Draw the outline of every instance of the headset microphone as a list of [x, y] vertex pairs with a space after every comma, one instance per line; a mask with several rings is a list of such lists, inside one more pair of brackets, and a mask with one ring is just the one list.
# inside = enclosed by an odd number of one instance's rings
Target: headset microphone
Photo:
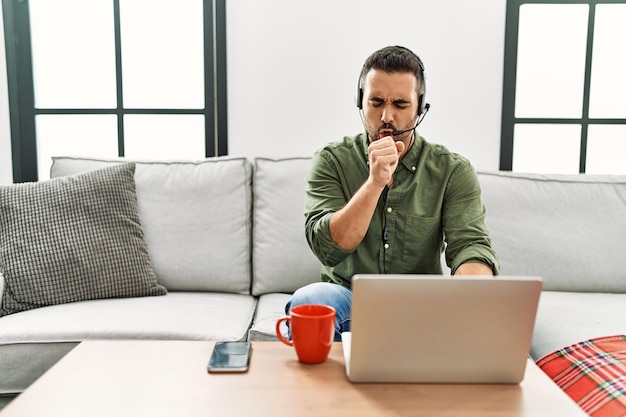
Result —
[[414, 127], [408, 129], [402, 130], [395, 130], [391, 132], [391, 136], [396, 136], [416, 129], [417, 127], [422, 121], [428, 111], [430, 107], [430, 103], [425, 103], [424, 110], [420, 115]]

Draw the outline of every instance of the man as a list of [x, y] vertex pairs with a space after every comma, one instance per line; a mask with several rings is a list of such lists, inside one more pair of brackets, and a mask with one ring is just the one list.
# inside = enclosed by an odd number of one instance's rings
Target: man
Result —
[[357, 105], [362, 113], [365, 133], [326, 146], [315, 154], [309, 175], [306, 205], [306, 237], [311, 248], [322, 263], [322, 282], [309, 285], [297, 290], [285, 308], [287, 312], [295, 305], [313, 303], [332, 305], [337, 311], [335, 340], [340, 340], [341, 332], [350, 330], [351, 278], [355, 273], [442, 274], [441, 254], [445, 249], [446, 261], [454, 275], [492, 275], [498, 273], [498, 263], [485, 222], [485, 209], [481, 200], [478, 178], [469, 161], [439, 145], [429, 144], [414, 131], [430, 107], [425, 102], [425, 86], [424, 67], [419, 57], [405, 47], [391, 46], [373, 53], [366, 61], [360, 74], [357, 95]]

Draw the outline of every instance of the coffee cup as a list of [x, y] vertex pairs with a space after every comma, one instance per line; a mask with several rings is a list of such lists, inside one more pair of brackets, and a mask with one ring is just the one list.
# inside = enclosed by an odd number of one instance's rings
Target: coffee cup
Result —
[[[312, 364], [321, 363], [326, 360], [331, 349], [335, 331], [335, 320], [336, 312], [334, 308], [329, 306], [318, 304], [303, 304], [291, 308], [289, 315], [280, 318], [276, 324], [276, 333], [280, 341], [289, 346], [294, 347], [298, 358], [300, 362]], [[280, 330], [280, 326], [282, 322], [287, 322], [290, 329], [291, 341], [283, 336]]]

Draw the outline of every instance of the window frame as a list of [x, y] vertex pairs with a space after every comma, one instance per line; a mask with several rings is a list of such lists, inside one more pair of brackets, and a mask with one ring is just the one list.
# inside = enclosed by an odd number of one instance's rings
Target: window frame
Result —
[[[519, 124], [572, 124], [581, 125], [579, 173], [586, 173], [586, 167], [588, 131], [589, 125], [602, 124], [626, 125], [626, 118], [589, 118], [589, 107], [591, 76], [591, 69], [593, 54], [594, 30], [596, 6], [600, 4], [626, 4], [625, 0], [507, 0], [506, 11], [503, 89], [500, 161], [500, 170], [512, 172], [513, 166], [514, 136], [514, 125]], [[516, 117], [515, 112], [519, 23], [519, 17], [520, 7], [524, 4], [585, 4], [589, 5], [588, 23], [583, 93], [583, 106], [580, 118], [532, 118]]]
[[139, 109], [124, 108], [123, 91], [120, 16], [120, 0], [113, 0], [115, 44], [116, 89], [117, 105], [111, 109], [82, 108], [74, 109], [37, 109], [34, 103], [34, 88], [28, 0], [2, 0], [2, 8], [4, 21], [12, 155], [13, 179], [15, 183], [38, 180], [37, 155], [37, 141], [35, 125], [35, 116], [40, 115], [115, 115], [117, 119], [118, 157], [124, 157], [124, 116], [133, 114], [204, 115], [205, 121], [205, 157], [228, 155], [226, 31], [226, 0], [203, 0], [204, 52], [205, 83], [204, 90], [204, 109], [173, 109], [161, 108]]

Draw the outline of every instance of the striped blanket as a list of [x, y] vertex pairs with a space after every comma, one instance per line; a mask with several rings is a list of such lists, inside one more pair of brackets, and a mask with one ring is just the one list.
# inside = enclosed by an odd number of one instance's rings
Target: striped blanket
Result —
[[621, 417], [626, 416], [626, 335], [619, 335], [599, 338], [581, 342], [564, 348], [540, 358], [536, 363], [560, 387], [588, 414], [593, 417]]

